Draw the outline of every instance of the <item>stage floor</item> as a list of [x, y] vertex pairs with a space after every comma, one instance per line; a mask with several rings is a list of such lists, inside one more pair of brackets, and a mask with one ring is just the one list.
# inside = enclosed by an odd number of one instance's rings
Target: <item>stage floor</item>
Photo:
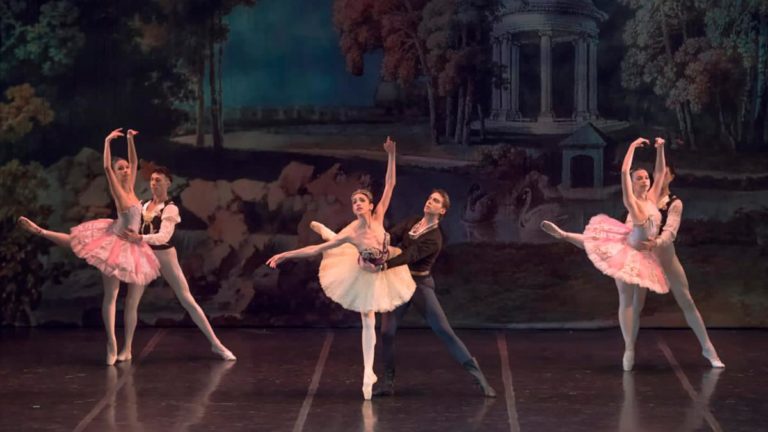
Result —
[[398, 363], [396, 396], [364, 402], [361, 395], [362, 367], [359, 330], [219, 329], [219, 337], [239, 357], [236, 362], [219, 361], [210, 353], [204, 337], [194, 329], [139, 328], [132, 362], [110, 367], [102, 364], [105, 351], [103, 333], [96, 329], [0, 329], [0, 431], [433, 431], [768, 431], [768, 332], [757, 330], [717, 330], [710, 333], [727, 367], [724, 371], [709, 368], [691, 331], [642, 330], [637, 347], [636, 369], [630, 373], [621, 372], [622, 340], [618, 329], [593, 331], [458, 331], [500, 396], [488, 400], [429, 330], [402, 329], [397, 338]]

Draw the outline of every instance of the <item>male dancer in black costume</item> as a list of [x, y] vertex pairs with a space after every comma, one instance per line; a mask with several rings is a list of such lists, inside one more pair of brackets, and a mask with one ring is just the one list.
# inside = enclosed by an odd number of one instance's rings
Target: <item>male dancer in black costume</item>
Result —
[[453, 331], [435, 294], [435, 285], [431, 273], [431, 268], [440, 252], [443, 241], [439, 223], [450, 206], [449, 196], [444, 190], [436, 189], [428, 197], [423, 210], [423, 216], [414, 216], [405, 220], [389, 231], [392, 243], [402, 249], [402, 254], [390, 259], [383, 266], [375, 267], [369, 265], [366, 269], [370, 271], [381, 271], [401, 265], [408, 265], [417, 285], [416, 290], [411, 300], [390, 312], [382, 314], [381, 334], [382, 338], [382, 352], [385, 368], [384, 380], [374, 389], [374, 396], [389, 396], [394, 395], [395, 362], [394, 357], [394, 340], [398, 325], [412, 303], [449, 350], [451, 354], [476, 380], [486, 397], [496, 397], [496, 392], [487, 381], [476, 360], [469, 352], [464, 344]]

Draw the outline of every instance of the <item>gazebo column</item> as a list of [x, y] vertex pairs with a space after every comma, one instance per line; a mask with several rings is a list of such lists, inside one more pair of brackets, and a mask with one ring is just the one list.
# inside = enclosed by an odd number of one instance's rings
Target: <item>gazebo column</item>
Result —
[[575, 101], [574, 99], [575, 108], [574, 117], [578, 120], [585, 120], [589, 119], [587, 94], [588, 86], [588, 75], [587, 71], [588, 67], [588, 63], [587, 43], [584, 37], [579, 37], [574, 41], [575, 51], [575, 61], [574, 65], [575, 75], [575, 79], [574, 83], [575, 89]]
[[[492, 91], [491, 119], [498, 119], [503, 115], [501, 110], [503, 94], [503, 88], [493, 86]], [[497, 64], [501, 64], [502, 52], [502, 44], [500, 38], [494, 38], [492, 48], [492, 52], [493, 62]]]
[[589, 79], [588, 92], [588, 113], [591, 118], [599, 118], [599, 112], [597, 106], [597, 49], [598, 41], [596, 37], [592, 37], [588, 39], [589, 74], [588, 81]]
[[540, 32], [540, 39], [540, 106], [539, 121], [550, 121], [554, 120], [554, 114], [552, 110], [552, 73], [551, 69], [552, 63], [552, 32]]
[[506, 41], [507, 43], [505, 49], [509, 54], [509, 90], [507, 94], [509, 100], [508, 105], [508, 110], [506, 116], [507, 120], [517, 120], [521, 118], [521, 114], [519, 108], [519, 49], [519, 44], [514, 42], [511, 38]]
[[[509, 48], [510, 44], [510, 35], [507, 34], [503, 36], [499, 42], [500, 48], [500, 62], [502, 69], [504, 75], [512, 79], [511, 75], [510, 50]], [[510, 96], [509, 98], [510, 91], [508, 87], [506, 88], [502, 87], [502, 91], [500, 97], [500, 113], [499, 118], [503, 120], [508, 119], [508, 114], [510, 106]]]

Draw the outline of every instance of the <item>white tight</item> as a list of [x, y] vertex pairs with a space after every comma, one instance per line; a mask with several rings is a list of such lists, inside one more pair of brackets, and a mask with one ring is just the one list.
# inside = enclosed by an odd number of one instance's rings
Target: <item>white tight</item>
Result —
[[619, 280], [615, 280], [619, 296], [619, 302], [618, 317], [626, 351], [633, 351], [637, 337], [639, 328], [640, 315], [643, 308], [648, 290], [637, 285], [627, 284]]
[[368, 377], [375, 377], [373, 370], [374, 354], [376, 342], [375, 321], [375, 312], [361, 312], [362, 328], [362, 344], [364, 367], [364, 383]]
[[[155, 250], [154, 252], [159, 261], [161, 274], [171, 287], [182, 306], [190, 316], [193, 321], [206, 337], [212, 346], [223, 348], [222, 344], [216, 336], [204, 313], [191, 294], [188, 283], [179, 264], [175, 247], [164, 250]], [[130, 295], [133, 290], [129, 290], [129, 296], [126, 300], [125, 311], [125, 318], [126, 349], [130, 352], [130, 344], [136, 325], [135, 318], [140, 298], [144, 290], [142, 286], [135, 302], [130, 301]], [[133, 316], [133, 321], [128, 319], [129, 314]]]
[[[683, 313], [687, 323], [696, 336], [703, 350], [714, 350], [703, 321], [690, 294], [688, 281], [684, 270], [674, 251], [664, 250], [659, 257], [663, 270], [669, 281], [670, 290]], [[619, 292], [619, 308], [618, 317], [627, 350], [633, 350], [639, 328], [639, 319], [646, 298], [647, 290], [636, 285], [629, 285], [617, 280], [616, 284]], [[583, 234], [565, 232], [563, 239], [584, 250]]]

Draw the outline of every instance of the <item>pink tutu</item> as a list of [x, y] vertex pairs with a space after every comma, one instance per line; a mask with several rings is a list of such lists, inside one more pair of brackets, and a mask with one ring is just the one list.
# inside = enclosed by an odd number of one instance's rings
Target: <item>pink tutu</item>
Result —
[[122, 281], [131, 284], [146, 285], [160, 275], [158, 260], [149, 246], [144, 243], [133, 243], [119, 238], [113, 231], [113, 225], [119, 222], [111, 219], [98, 219], [83, 223], [72, 228], [70, 235], [70, 242], [73, 252], [106, 275], [113, 276]]
[[632, 247], [629, 243], [629, 236], [632, 230], [629, 226], [605, 215], [601, 214], [591, 218], [585, 229], [583, 240], [585, 250], [589, 258], [598, 270], [613, 278], [629, 284], [637, 285], [655, 292], [663, 294], [669, 292], [669, 285], [658, 258], [650, 251], [640, 251]]

